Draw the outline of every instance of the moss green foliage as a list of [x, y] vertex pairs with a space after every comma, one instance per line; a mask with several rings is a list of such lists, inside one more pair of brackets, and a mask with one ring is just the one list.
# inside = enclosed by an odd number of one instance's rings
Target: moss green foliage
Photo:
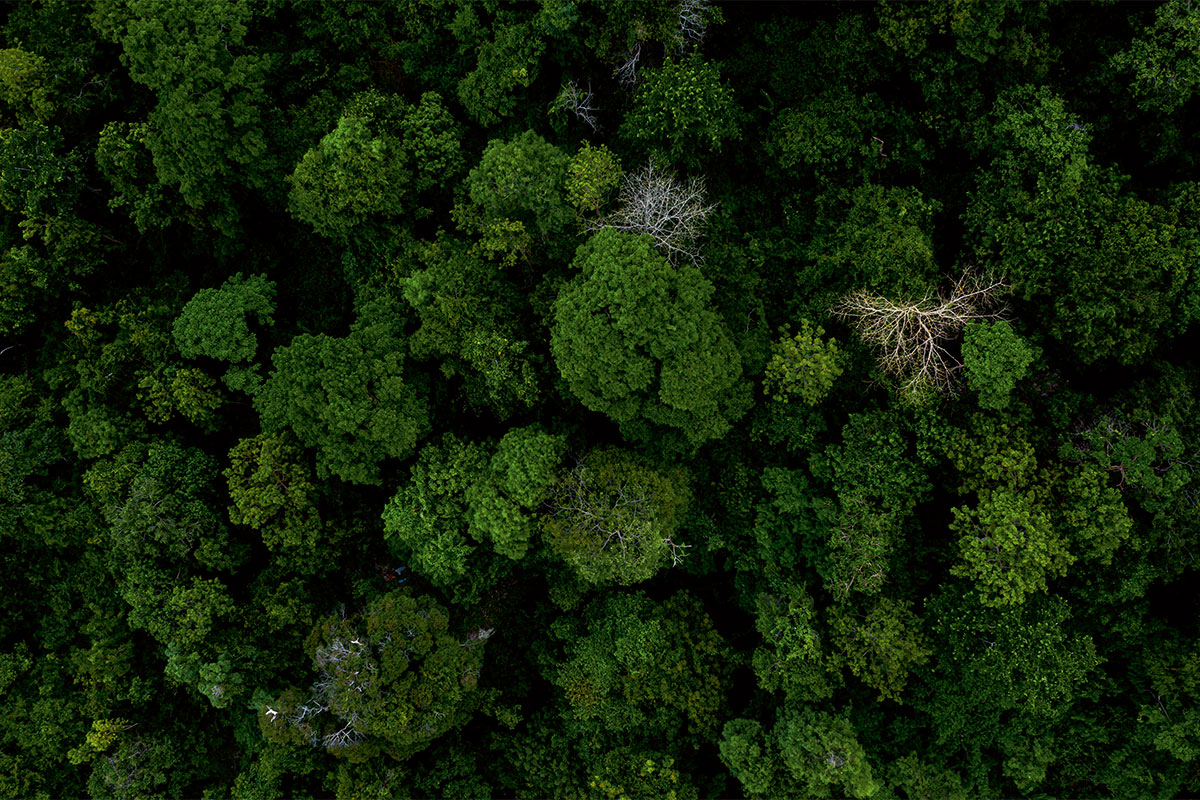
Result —
[[733, 4], [702, 0], [402, 0], [326, 3], [297, 0], [29, 0], [0, 7], [0, 798], [47, 798], [764, 798], [1167, 798], [1200, 796], [1200, 402], [1200, 3], [1033, 3], [1020, 0]]
[[838, 376], [844, 372], [840, 364], [842, 358], [836, 340], [823, 340], [824, 328], [815, 327], [806, 319], [800, 321], [800, 330], [795, 336], [778, 341], [772, 348], [772, 356], [766, 367], [764, 378], [764, 392], [774, 400], [787, 401], [796, 396], [809, 405], [816, 405], [828, 394]]
[[689, 501], [686, 475], [678, 470], [664, 473], [618, 450], [598, 450], [587, 455], [573, 468], [564, 472], [552, 491], [543, 524], [551, 550], [570, 565], [583, 580], [593, 584], [614, 583], [627, 585], [650, 579], [666, 562], [681, 559], [687, 544], [674, 538]]
[[594, 148], [586, 140], [568, 163], [565, 189], [568, 202], [580, 212], [599, 215], [602, 206], [619, 184], [622, 176], [620, 161], [604, 144]]

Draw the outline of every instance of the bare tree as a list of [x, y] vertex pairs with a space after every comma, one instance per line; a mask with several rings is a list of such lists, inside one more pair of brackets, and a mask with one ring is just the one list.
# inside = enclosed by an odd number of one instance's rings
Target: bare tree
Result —
[[597, 108], [593, 105], [594, 95], [589, 82], [587, 91], [581, 90], [576, 81], [570, 81], [563, 85], [561, 90], [553, 105], [554, 110], [568, 111], [590, 127], [593, 132], [598, 132], [601, 128], [596, 117]]
[[679, 26], [677, 34], [679, 49], [683, 50], [688, 44], [702, 41], [707, 31], [707, 15], [709, 0], [681, 0], [679, 11]]
[[961, 389], [957, 377], [963, 366], [946, 345], [961, 334], [963, 327], [970, 321], [1000, 318], [1004, 310], [1000, 297], [1008, 287], [1004, 281], [974, 269], [967, 269], [955, 283], [948, 294], [928, 295], [916, 301], [896, 301], [862, 290], [850, 293], [830, 310], [838, 316], [849, 320], [863, 339], [881, 350], [880, 365], [886, 373], [903, 381], [902, 390], [915, 393], [928, 388], [951, 394]]
[[608, 227], [625, 232], [650, 235], [659, 249], [674, 263], [680, 254], [694, 261], [699, 259], [698, 242], [709, 214], [715, 209], [715, 205], [705, 205], [705, 185], [702, 178], [692, 178], [682, 183], [673, 174], [656, 170], [651, 163], [644, 168], [625, 177], [618, 200], [620, 208], [608, 218], [595, 221], [589, 226], [593, 231]]
[[627, 53], [626, 60], [615, 69], [613, 75], [623, 87], [629, 88], [637, 84], [638, 76], [638, 69], [641, 53], [642, 44], [638, 42]]

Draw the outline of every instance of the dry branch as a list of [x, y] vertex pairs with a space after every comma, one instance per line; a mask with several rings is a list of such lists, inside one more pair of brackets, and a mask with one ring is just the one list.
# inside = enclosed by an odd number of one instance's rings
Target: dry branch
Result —
[[913, 393], [929, 388], [948, 394], [956, 393], [960, 387], [957, 377], [963, 366], [946, 346], [959, 336], [967, 322], [999, 318], [1005, 312], [1000, 297], [1008, 287], [1003, 280], [973, 269], [967, 269], [947, 294], [929, 295], [913, 302], [897, 301], [861, 290], [850, 293], [830, 310], [836, 315], [849, 320], [863, 340], [880, 350], [880, 365], [884, 372], [902, 381], [902, 390]]
[[655, 244], [673, 263], [678, 256], [683, 255], [694, 261], [699, 259], [698, 242], [709, 214], [716, 208], [713, 204], [705, 205], [705, 185], [702, 178], [692, 178], [682, 183], [673, 174], [656, 170], [651, 164], [625, 177], [618, 199], [620, 208], [609, 218], [595, 221], [589, 227], [594, 231], [606, 227], [625, 232], [650, 235]]

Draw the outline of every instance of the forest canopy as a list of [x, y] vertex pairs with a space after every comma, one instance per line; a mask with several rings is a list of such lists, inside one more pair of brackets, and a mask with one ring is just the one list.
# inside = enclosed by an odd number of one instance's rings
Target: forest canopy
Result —
[[726, 3], [709, 0], [263, 0], [28, 0], [0, 6], [0, 760], [0, 796], [28, 798], [804, 798], [1200, 797], [1200, 28], [1200, 4], [1041, 1]]

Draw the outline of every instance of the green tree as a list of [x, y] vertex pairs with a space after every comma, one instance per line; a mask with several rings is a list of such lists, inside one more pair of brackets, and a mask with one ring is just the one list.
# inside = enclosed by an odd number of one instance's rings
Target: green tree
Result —
[[657, 603], [640, 594], [615, 594], [602, 597], [584, 609], [580, 620], [555, 626], [558, 637], [564, 639], [564, 658], [546, 663], [545, 675], [559, 691], [568, 728], [599, 745], [609, 745], [614, 735], [654, 740], [677, 747], [685, 741], [697, 743], [717, 732], [729, 666], [727, 646], [696, 599], [683, 592]]
[[405, 349], [399, 338], [401, 319], [382, 303], [365, 307], [346, 337], [302, 334], [272, 353], [273, 371], [254, 399], [265, 430], [272, 433], [289, 427], [301, 442], [316, 449], [318, 478], [332, 474], [348, 482], [374, 484], [380, 482], [380, 462], [387, 458], [405, 458], [413, 452], [419, 440], [430, 430], [425, 398], [403, 378]]
[[339, 615], [322, 620], [310, 635], [306, 646], [318, 677], [307, 694], [292, 688], [259, 708], [259, 725], [265, 737], [274, 741], [321, 746], [337, 756], [361, 763], [382, 752], [397, 760], [407, 760], [446, 733], [465, 724], [481, 701], [477, 691], [486, 643], [495, 631], [479, 628], [458, 636], [451, 631], [449, 612], [427, 596], [413, 596], [402, 590], [383, 595], [368, 605], [362, 615], [346, 619]]
[[979, 394], [979, 404], [981, 408], [1001, 410], [1008, 404], [1012, 391], [1018, 381], [1025, 377], [1029, 366], [1037, 357], [1038, 351], [1023, 340], [1006, 320], [970, 323], [964, 327], [964, 338], [962, 350], [968, 385]]
[[490, 462], [490, 474], [486, 480], [477, 481], [470, 491], [470, 504], [466, 515], [474, 538], [490, 541], [496, 552], [515, 560], [521, 560], [535, 541], [538, 524], [537, 513], [551, 496], [558, 481], [559, 467], [565, 455], [566, 437], [553, 435], [536, 426], [510, 429], [500, 440]]
[[219, 0], [181, 6], [162, 0], [137, 0], [125, 6], [101, 4], [92, 15], [93, 24], [106, 38], [121, 46], [131, 79], [153, 91], [157, 102], [147, 118], [146, 140], [160, 183], [177, 187], [185, 203], [224, 233], [232, 235], [238, 230], [239, 214], [234, 186], [263, 191], [268, 185], [274, 166], [263, 122], [269, 103], [265, 92], [272, 58], [247, 44], [255, 14], [250, 7]]
[[763, 641], [753, 652], [752, 663], [760, 687], [769, 690], [783, 690], [788, 697], [796, 699], [827, 699], [832, 693], [830, 677], [827, 673], [828, 654], [812, 598], [801, 585], [792, 584], [780, 593], [760, 593], [756, 599], [756, 627]]
[[574, 264], [583, 273], [568, 285], [555, 301], [551, 349], [559, 369], [573, 393], [590, 409], [604, 413], [633, 432], [647, 422], [679, 428], [693, 445], [724, 435], [745, 409], [745, 386], [741, 381], [741, 359], [721, 318], [708, 305], [715, 288], [695, 267], [683, 263], [676, 269], [654, 251], [649, 239], [604, 229], [579, 248]]
[[973, 508], [956, 508], [951, 530], [959, 535], [959, 548], [964, 561], [951, 569], [952, 574], [970, 578], [980, 593], [980, 600], [984, 605], [999, 606], [1022, 602], [1028, 593], [1046, 590], [1048, 579], [1063, 574], [1073, 560], [1064, 541], [1054, 529], [1049, 516], [1030, 492], [1018, 492], [1001, 486], [994, 490], [981, 492], [978, 504]]
[[806, 796], [811, 797], [840, 796], [866, 798], [876, 795], [883, 787], [876, 777], [856, 732], [845, 713], [836, 715], [788, 703], [779, 709], [774, 728], [768, 733], [759, 722], [747, 719], [736, 719], [726, 723], [719, 746], [721, 759], [740, 782], [748, 797]]
[[568, 163], [565, 184], [566, 197], [571, 206], [581, 213], [600, 216], [602, 207], [620, 183], [623, 175], [619, 159], [604, 144], [594, 148], [586, 140]]
[[238, 272], [217, 289], [200, 289], [186, 305], [173, 325], [172, 333], [179, 352], [186, 358], [207, 357], [234, 363], [252, 360], [257, 352], [257, 335], [249, 329], [250, 317], [259, 325], [273, 325], [275, 283], [260, 275], [244, 277]]
[[272, 435], [262, 434], [239, 441], [229, 453], [230, 466], [223, 472], [228, 485], [229, 517], [234, 524], [245, 525], [261, 531], [264, 543], [271, 549], [282, 547], [313, 547], [322, 527], [316, 503], [316, 487], [312, 482], [311, 469], [299, 447], [285, 431]]
[[478, 231], [483, 237], [485, 247], [505, 231], [517, 231], [535, 236], [542, 243], [564, 231], [572, 217], [563, 192], [570, 157], [530, 129], [508, 141], [496, 139], [490, 141], [478, 165], [469, 172], [465, 185], [471, 205], [458, 210], [460, 223], [470, 230]]
[[626, 585], [650, 579], [667, 561], [678, 565], [688, 545], [674, 539], [690, 498], [685, 474], [680, 470], [660, 471], [617, 449], [591, 451], [570, 470], [564, 471], [552, 491], [542, 523], [552, 551], [570, 565], [582, 579], [592, 584], [614, 583]]
[[824, 328], [812, 326], [807, 319], [801, 319], [799, 332], [793, 337], [783, 339], [773, 345], [771, 359], [767, 365], [764, 377], [764, 392], [775, 401], [786, 401], [796, 396], [809, 405], [816, 405], [822, 401], [832, 388], [834, 382], [842, 372], [842, 360], [841, 352], [835, 339], [825, 340], [821, 338], [824, 334]]
[[410, 480], [396, 492], [383, 511], [383, 524], [386, 538], [392, 551], [409, 562], [416, 571], [444, 591], [454, 591], [457, 596], [477, 594], [485, 579], [493, 577], [478, 563], [477, 546], [468, 536], [468, 526], [465, 518], [468, 504], [468, 490], [487, 472], [488, 458], [486, 450], [479, 445], [462, 440], [452, 434], [445, 434], [438, 442], [425, 445], [410, 470]]
[[909, 603], [884, 597], [874, 602], [864, 613], [857, 613], [843, 606], [833, 606], [830, 613], [832, 638], [837, 647], [833, 657], [834, 662], [848, 666], [854, 675], [879, 692], [879, 699], [899, 700], [911, 670], [927, 662], [932, 652], [927, 646], [920, 619], [912, 611]]
[[409, 106], [401, 98], [372, 90], [355, 96], [347, 105], [334, 128], [304, 155], [292, 173], [288, 208], [296, 218], [312, 226], [319, 233], [347, 243], [357, 230], [365, 230], [368, 235], [413, 213], [421, 214], [416, 196], [456, 173], [462, 164], [456, 124], [436, 93], [424, 93], [418, 106]]
[[656, 157], [664, 167], [674, 163], [697, 164], [702, 153], [721, 153], [724, 144], [740, 139], [740, 112], [731, 89], [722, 83], [718, 65], [695, 56], [679, 62], [669, 58], [658, 69], [648, 70], [637, 88], [634, 105], [622, 124], [620, 135]]

